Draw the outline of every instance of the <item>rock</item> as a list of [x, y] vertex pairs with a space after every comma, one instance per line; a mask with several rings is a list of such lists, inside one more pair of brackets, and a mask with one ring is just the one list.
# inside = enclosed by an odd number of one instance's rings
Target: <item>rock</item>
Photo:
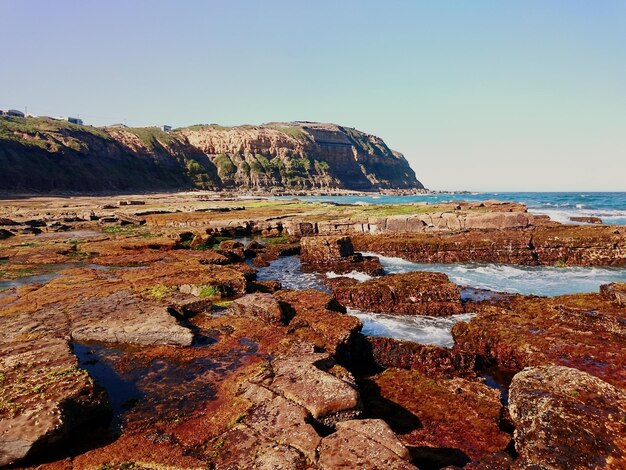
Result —
[[389, 275], [374, 279], [349, 287], [339, 287], [334, 290], [334, 294], [338, 301], [344, 305], [369, 312], [390, 313], [408, 315], [418, 315], [447, 316], [462, 313], [463, 309], [460, 299], [460, 288], [448, 280], [447, 276], [441, 273], [413, 272], [411, 273]]
[[289, 400], [279, 396], [274, 397], [254, 406], [248, 413], [245, 419], [245, 423], [265, 438], [281, 444], [286, 444], [299, 450], [312, 462], [316, 460], [316, 452], [321, 440], [314, 428], [308, 423], [309, 415], [306, 409]]
[[14, 234], [10, 231], [5, 229], [0, 229], [0, 240], [8, 239], [9, 238], [15, 235]]
[[304, 237], [300, 240], [301, 248], [301, 258], [303, 263], [307, 263], [314, 264], [331, 262], [354, 255], [354, 249], [350, 238], [343, 236], [317, 236], [315, 237]]
[[190, 318], [200, 313], [206, 312], [211, 309], [212, 303], [210, 299], [206, 299], [194, 297], [186, 298], [174, 301], [167, 308], [168, 312], [178, 318]]
[[600, 285], [600, 293], [602, 297], [610, 301], [617, 306], [626, 307], [626, 283], [609, 283], [611, 284]]
[[333, 366], [330, 356], [322, 354], [306, 354], [295, 357], [289, 357], [277, 359], [272, 362], [274, 377], [270, 388], [275, 392], [305, 408], [316, 420], [328, 426], [332, 426], [339, 421], [353, 418], [359, 415], [359, 393], [354, 387], [321, 369]]
[[329, 436], [323, 439], [320, 449], [319, 468], [326, 470], [341, 468], [349, 468], [369, 470], [383, 470], [392, 469], [396, 470], [417, 468], [410, 463], [408, 451], [397, 438], [388, 426], [381, 420], [370, 419], [345, 421], [337, 424], [337, 431]]
[[272, 293], [276, 292], [282, 289], [282, 285], [280, 281], [276, 280], [268, 280], [266, 281], [253, 281], [249, 283], [249, 289], [251, 292]]
[[515, 426], [515, 446], [519, 456], [516, 463], [523, 468], [543, 468], [547, 469], [582, 468], [623, 469], [626, 465], [626, 392], [584, 372], [572, 368], [555, 366], [525, 368], [513, 378], [509, 398], [510, 413]]
[[13, 226], [20, 225], [19, 223], [11, 219], [3, 217], [0, 217], [0, 226]]
[[289, 329], [292, 334], [304, 341], [314, 344], [318, 348], [336, 356], [340, 361], [345, 360], [349, 362], [351, 351], [351, 341], [361, 327], [361, 323], [358, 318], [345, 314], [345, 309], [339, 305], [333, 297], [315, 290], [295, 291], [282, 290], [275, 293], [274, 297], [278, 300], [289, 321]]
[[278, 301], [270, 293], [256, 293], [249, 294], [237, 299], [231, 304], [230, 309], [234, 314], [243, 315], [247, 315], [260, 318], [269, 323], [280, 324], [284, 324], [286, 319]]
[[559, 365], [577, 368], [619, 387], [626, 387], [626, 350], [623, 346], [626, 333], [625, 313], [624, 308], [614, 304], [600, 294], [572, 294], [552, 298], [518, 297], [510, 299], [506, 305], [495, 307], [483, 306], [469, 322], [459, 322], [453, 326], [452, 331], [456, 349], [464, 353], [475, 354], [481, 362], [496, 364], [499, 368], [516, 372], [528, 366], [549, 365]]
[[601, 218], [592, 216], [583, 216], [581, 217], [578, 216], [574, 217], [569, 217], [570, 221], [594, 224], [602, 224], [603, 222]]
[[361, 353], [362, 359], [357, 362], [356, 367], [370, 364], [371, 369], [397, 368], [411, 370], [416, 370], [429, 377], [438, 378], [449, 378], [461, 376], [473, 376], [475, 367], [475, 356], [465, 354], [446, 348], [381, 337], [361, 337], [353, 348]]
[[37, 235], [42, 233], [42, 231], [40, 228], [36, 227], [26, 227], [20, 231], [21, 234], [26, 235]]
[[[413, 461], [418, 467], [439, 468], [449, 465], [463, 465], [505, 449], [511, 440], [509, 435], [502, 431], [499, 426], [502, 409], [499, 392], [481, 383], [458, 378], [450, 379], [432, 379], [416, 371], [389, 369], [379, 374], [358, 381], [366, 415], [385, 420], [403, 443], [413, 449]], [[446, 452], [442, 455], [436, 451], [443, 448]]]
[[359, 253], [355, 253], [350, 238], [343, 236], [316, 236], [314, 237], [305, 237], [301, 239], [301, 258], [303, 265], [303, 270], [308, 271], [333, 272], [337, 274], [344, 274], [353, 271], [362, 272], [374, 276], [379, 276], [385, 274], [378, 257], [364, 257]]
[[150, 307], [131, 303], [111, 312], [104, 317], [96, 321], [89, 321], [87, 325], [78, 326], [72, 330], [71, 335], [75, 341], [82, 342], [94, 341], [128, 343], [143, 345], [166, 345], [189, 346], [193, 343], [194, 335], [189, 329], [179, 325], [173, 316], [169, 314], [164, 307]]
[[87, 373], [81, 370], [66, 341], [54, 338], [47, 338], [28, 343], [13, 343], [0, 346], [0, 369], [2, 373], [0, 384], [0, 395], [2, 399], [0, 410], [0, 466], [9, 465], [34, 454], [49, 452], [66, 440], [71, 432], [85, 425], [105, 421], [110, 412], [105, 395], [96, 387]]
[[515, 229], [505, 229], [492, 231], [470, 230], [459, 233], [412, 233], [376, 235], [357, 235], [351, 237], [355, 250], [373, 252], [388, 256], [398, 257], [420, 263], [430, 263], [477, 262], [551, 266], [558, 264], [577, 266], [599, 265], [618, 266], [626, 266], [626, 230], [608, 226], [572, 225], [540, 225], [525, 230]]

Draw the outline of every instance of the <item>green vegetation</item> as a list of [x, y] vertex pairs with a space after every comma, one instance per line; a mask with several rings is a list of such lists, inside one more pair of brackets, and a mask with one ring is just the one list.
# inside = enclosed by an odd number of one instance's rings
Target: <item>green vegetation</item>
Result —
[[219, 310], [221, 310], [230, 307], [230, 305], [234, 302], [231, 300], [219, 300], [221, 301], [216, 301], [212, 302], [212, 308]]
[[158, 147], [163, 147], [168, 146], [174, 142], [175, 138], [169, 133], [163, 131], [156, 127], [145, 127], [143, 128], [125, 128], [124, 131], [131, 133], [137, 136], [140, 140], [147, 148], [148, 150], [153, 151]]
[[289, 238], [284, 235], [280, 235], [282, 236], [264, 237], [262, 238], [263, 242], [267, 244], [273, 245], [274, 244], [284, 244], [289, 242]]
[[160, 284], [150, 287], [147, 291], [147, 296], [154, 300], [162, 300], [173, 292], [173, 288]]
[[231, 178], [237, 173], [237, 168], [232, 161], [229, 155], [225, 154], [220, 154], [214, 159], [213, 163], [216, 165], [220, 178]]
[[276, 127], [277, 129], [291, 137], [297, 140], [303, 140], [307, 138], [307, 134], [298, 126], [289, 126], [287, 127]]
[[219, 297], [221, 296], [221, 292], [219, 288], [215, 286], [211, 285], [207, 285], [205, 286], [201, 286], [200, 289], [199, 293], [199, 297], [204, 298], [215, 297]]

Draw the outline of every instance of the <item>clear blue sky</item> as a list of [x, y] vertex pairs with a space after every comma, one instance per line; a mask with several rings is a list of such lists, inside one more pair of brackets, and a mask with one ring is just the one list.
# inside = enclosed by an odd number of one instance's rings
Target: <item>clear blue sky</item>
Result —
[[177, 126], [214, 122], [229, 125], [285, 120], [311, 120], [341, 123], [381, 136], [392, 147], [404, 153], [425, 185], [433, 189], [508, 190], [626, 190], [626, 1], [531, 0], [521, 1], [375, 1], [355, 0], [277, 1], [36, 0], [0, 0], [3, 46], [0, 51], [0, 108], [26, 106], [33, 114], [78, 114], [94, 126], [122, 121], [134, 126], [169, 124]]

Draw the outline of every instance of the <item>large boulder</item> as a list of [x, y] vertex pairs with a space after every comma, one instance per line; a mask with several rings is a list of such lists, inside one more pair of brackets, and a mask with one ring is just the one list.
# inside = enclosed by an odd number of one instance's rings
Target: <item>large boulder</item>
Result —
[[337, 287], [334, 291], [335, 298], [343, 305], [370, 312], [390, 313], [402, 315], [418, 315], [447, 316], [462, 313], [461, 294], [460, 288], [449, 280], [445, 274], [425, 272], [410, 272], [412, 273], [388, 275], [351, 286]]
[[354, 316], [345, 314], [345, 309], [338, 304], [334, 298], [327, 294], [315, 290], [297, 291], [282, 290], [274, 293], [274, 297], [278, 300], [289, 321], [289, 331], [301, 340], [311, 343], [318, 348], [335, 355], [340, 359], [346, 359], [350, 353], [351, 341], [362, 326], [361, 321]]
[[510, 414], [516, 428], [514, 436], [516, 450], [519, 455], [518, 462], [521, 468], [561, 469], [566, 468], [621, 469], [626, 468], [626, 392], [584, 372], [572, 368], [557, 366], [543, 366], [524, 369], [514, 377], [510, 388], [509, 403]]

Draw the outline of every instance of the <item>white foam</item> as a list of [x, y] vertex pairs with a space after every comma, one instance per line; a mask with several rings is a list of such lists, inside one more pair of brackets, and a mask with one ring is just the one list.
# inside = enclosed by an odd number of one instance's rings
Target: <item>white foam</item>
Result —
[[388, 337], [420, 343], [445, 347], [450, 347], [454, 344], [451, 332], [453, 325], [461, 321], [468, 321], [475, 315], [470, 313], [441, 317], [402, 315], [393, 315], [363, 312], [352, 308], [347, 308], [348, 314], [358, 317], [363, 323], [362, 333], [368, 336]]
[[346, 277], [354, 279], [359, 282], [363, 282], [372, 279], [371, 275], [361, 272], [354, 270], [346, 274], [338, 274], [334, 272], [327, 272], [326, 277], [330, 279], [341, 277]]
[[565, 294], [584, 292], [597, 292], [600, 285], [612, 282], [626, 282], [626, 269], [622, 268], [598, 267], [560, 267], [542, 266], [536, 267], [501, 264], [456, 263], [450, 264], [430, 264], [414, 263], [400, 258], [383, 256], [375, 253], [364, 253], [364, 255], [378, 256], [385, 271], [390, 274], [418, 271], [442, 272], [448, 275], [450, 280], [458, 285], [503, 292], [518, 293], [528, 295], [538, 295], [553, 296]]

